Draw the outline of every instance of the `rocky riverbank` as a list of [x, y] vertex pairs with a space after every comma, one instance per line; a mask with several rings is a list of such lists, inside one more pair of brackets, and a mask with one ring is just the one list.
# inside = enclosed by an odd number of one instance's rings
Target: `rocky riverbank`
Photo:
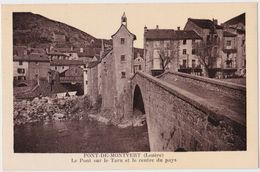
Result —
[[130, 118], [118, 117], [112, 110], [107, 110], [100, 112], [100, 106], [96, 105], [92, 105], [88, 96], [72, 96], [74, 97], [55, 98], [45, 97], [39, 98], [37, 97], [32, 100], [14, 100], [14, 125], [21, 125], [29, 123], [40, 122], [48, 122], [56, 120], [80, 120], [84, 119], [95, 120], [104, 123], [108, 125], [114, 125], [120, 128], [132, 127], [143, 126], [145, 123], [145, 115], [136, 115]]

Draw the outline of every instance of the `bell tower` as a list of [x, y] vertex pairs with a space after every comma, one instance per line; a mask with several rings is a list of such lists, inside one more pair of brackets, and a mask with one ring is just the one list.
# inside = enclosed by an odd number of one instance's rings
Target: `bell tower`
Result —
[[127, 18], [125, 14], [125, 12], [124, 12], [121, 18], [121, 24], [125, 25], [127, 28]]

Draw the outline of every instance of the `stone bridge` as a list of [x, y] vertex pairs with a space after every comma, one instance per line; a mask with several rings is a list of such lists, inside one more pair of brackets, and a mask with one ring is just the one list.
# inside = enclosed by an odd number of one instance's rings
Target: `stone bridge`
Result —
[[200, 77], [182, 73], [175, 73], [167, 72], [161, 76], [155, 77], [142, 72], [138, 72], [131, 78], [132, 98], [132, 105], [134, 110], [137, 109], [146, 115], [149, 139], [150, 147], [151, 151], [223, 151], [246, 150], [246, 87], [239, 85], [216, 80], [208, 78]]

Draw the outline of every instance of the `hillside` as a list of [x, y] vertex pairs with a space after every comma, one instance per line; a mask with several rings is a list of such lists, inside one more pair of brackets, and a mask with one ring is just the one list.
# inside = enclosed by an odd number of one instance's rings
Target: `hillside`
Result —
[[[14, 45], [22, 45], [34, 47], [42, 47], [47, 45], [54, 44], [53, 32], [54, 33], [66, 36], [65, 37], [65, 42], [62, 42], [63, 45], [67, 47], [87, 47], [91, 46], [100, 47], [102, 42], [98, 39], [89, 34], [82, 31], [66, 24], [56, 21], [47, 18], [38, 14], [34, 14], [30, 12], [14, 12], [13, 15], [13, 41]], [[112, 43], [108, 40], [104, 41], [108, 44]]]

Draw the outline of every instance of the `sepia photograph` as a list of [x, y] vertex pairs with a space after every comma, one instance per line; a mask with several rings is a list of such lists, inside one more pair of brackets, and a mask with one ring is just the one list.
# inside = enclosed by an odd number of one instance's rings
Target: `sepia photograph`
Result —
[[[207, 152], [215, 153], [220, 152], [242, 153], [250, 150], [248, 139], [248, 121], [258, 114], [248, 112], [248, 87], [250, 88], [248, 57], [256, 61], [255, 55], [249, 57], [247, 48], [252, 46], [252, 34], [248, 36], [253, 27], [247, 23], [258, 22], [250, 17], [251, 11], [236, 4], [219, 4], [214, 9], [215, 4], [172, 4], [94, 4], [74, 5], [16, 5], [17, 9], [8, 11], [11, 37], [10, 59], [12, 70], [10, 74], [12, 114], [8, 114], [11, 124], [12, 154], [22, 156], [28, 153], [33, 155], [60, 153], [81, 153], [88, 157], [93, 153], [104, 153], [110, 156], [138, 156], [130, 152], [139, 152], [146, 157], [164, 157], [163, 153], [180, 154], [176, 152], [194, 153]], [[257, 3], [252, 3], [251, 7], [256, 7]], [[179, 161], [172, 158], [170, 161]]]

